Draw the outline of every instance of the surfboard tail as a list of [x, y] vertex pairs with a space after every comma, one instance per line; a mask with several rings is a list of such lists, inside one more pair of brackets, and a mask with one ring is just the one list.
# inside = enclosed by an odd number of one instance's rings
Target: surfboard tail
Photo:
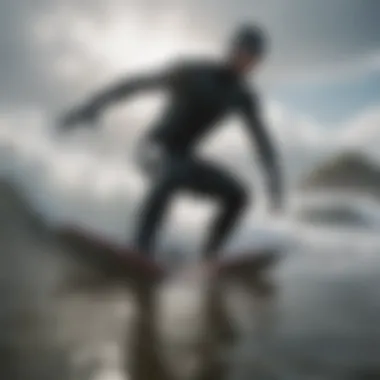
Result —
[[253, 278], [258, 276], [265, 272], [272, 267], [272, 265], [276, 263], [279, 257], [278, 251], [272, 250], [262, 250], [259, 251], [243, 253], [230, 258], [225, 258], [216, 262], [216, 270], [219, 276], [228, 279]]

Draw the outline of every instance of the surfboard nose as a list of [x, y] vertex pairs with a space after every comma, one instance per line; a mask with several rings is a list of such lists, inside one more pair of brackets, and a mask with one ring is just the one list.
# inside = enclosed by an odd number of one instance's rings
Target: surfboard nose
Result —
[[108, 277], [119, 280], [139, 285], [149, 285], [157, 283], [164, 279], [166, 275], [165, 270], [154, 261], [144, 254], [131, 249], [115, 245], [95, 236], [76, 228], [64, 228], [58, 232], [58, 236], [69, 249], [75, 259], [84, 262], [88, 266], [93, 268]]

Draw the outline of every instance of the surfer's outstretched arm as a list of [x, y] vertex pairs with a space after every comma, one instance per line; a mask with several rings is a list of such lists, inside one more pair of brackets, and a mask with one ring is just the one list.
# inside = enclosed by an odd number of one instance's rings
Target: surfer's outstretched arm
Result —
[[273, 207], [277, 209], [282, 206], [283, 199], [283, 189], [282, 176], [276, 150], [263, 120], [257, 99], [247, 95], [243, 98], [242, 107], [242, 112], [245, 118], [251, 137], [259, 151], [260, 157], [268, 178], [268, 187]]
[[140, 75], [121, 80], [117, 83], [108, 87], [103, 91], [91, 98], [89, 102], [91, 106], [99, 109], [112, 104], [118, 101], [139, 93], [143, 91], [148, 91], [156, 89], [161, 89], [170, 88], [174, 78], [174, 74], [171, 69], [167, 71], [144, 75]]
[[126, 79], [121, 80], [93, 96], [84, 104], [66, 115], [65, 116], [62, 124], [67, 126], [82, 122], [92, 121], [107, 107], [121, 100], [144, 91], [148, 91], [156, 89], [171, 89], [177, 78], [178, 70], [171, 68], [161, 72], [150, 74], [134, 76]]

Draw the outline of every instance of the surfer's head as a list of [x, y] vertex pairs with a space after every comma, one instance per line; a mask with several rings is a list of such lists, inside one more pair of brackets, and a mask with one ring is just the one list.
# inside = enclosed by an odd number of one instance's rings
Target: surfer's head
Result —
[[260, 64], [267, 52], [267, 37], [264, 31], [257, 25], [246, 24], [239, 27], [233, 36], [229, 51], [230, 62], [236, 71], [241, 74], [245, 74], [253, 70]]

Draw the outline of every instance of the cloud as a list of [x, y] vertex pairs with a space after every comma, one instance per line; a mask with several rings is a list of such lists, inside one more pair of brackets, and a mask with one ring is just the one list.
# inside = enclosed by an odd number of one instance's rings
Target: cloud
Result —
[[129, 70], [156, 65], [177, 54], [198, 51], [220, 52], [236, 24], [247, 19], [254, 19], [265, 25], [271, 34], [272, 54], [265, 77], [270, 79], [272, 83], [289, 78], [304, 77], [318, 77], [318, 73], [338, 72], [335, 68], [361, 66], [360, 70], [373, 65], [373, 56], [378, 53], [380, 39], [377, 16], [380, 12], [378, 2], [359, 2], [355, 0], [313, 1], [290, 0], [286, 2], [278, 0], [223, 0], [140, 1], [100, 0], [95, 1], [83, 0], [78, 1], [44, 0], [35, 4], [29, 1], [16, 0], [0, 4], [0, 53], [2, 57], [0, 103], [7, 106], [36, 105], [51, 108], [59, 108], [83, 95], [97, 85], [124, 70]]
[[353, 57], [349, 60], [345, 58], [339, 59], [319, 65], [318, 70], [311, 70], [308, 68], [300, 68], [293, 72], [289, 72], [281, 78], [276, 79], [283, 84], [294, 85], [309, 85], [316, 84], [320, 86], [327, 85], [343, 83], [347, 81], [359, 80], [365, 76], [375, 74], [380, 72], [380, 49], [373, 52]]

